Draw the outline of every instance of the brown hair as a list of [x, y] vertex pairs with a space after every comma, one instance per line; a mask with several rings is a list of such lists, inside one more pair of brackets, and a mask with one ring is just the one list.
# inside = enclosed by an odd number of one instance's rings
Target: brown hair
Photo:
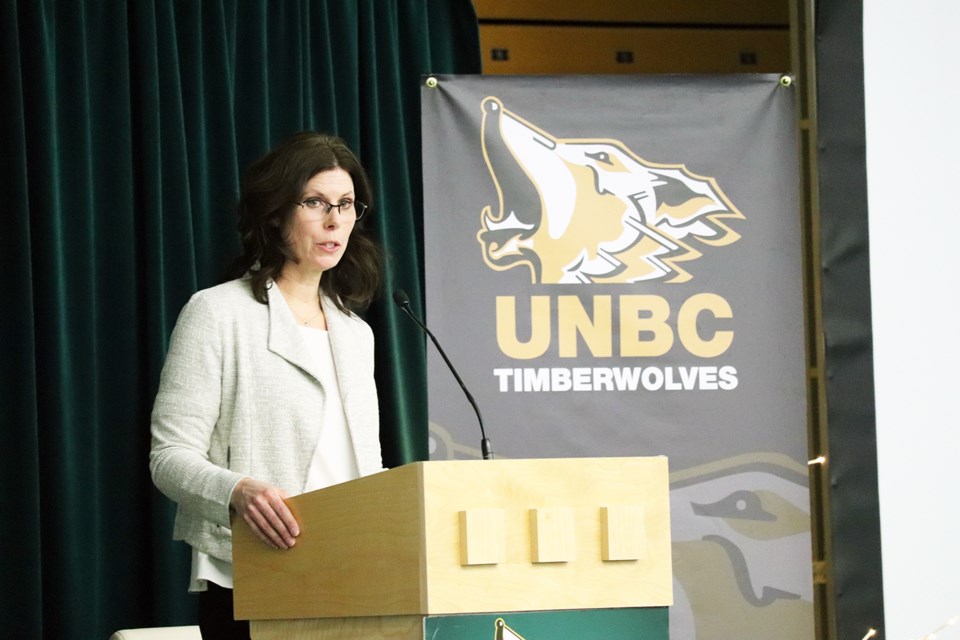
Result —
[[[361, 164], [342, 139], [325, 134], [307, 131], [292, 135], [251, 165], [242, 179], [240, 198], [237, 206], [238, 224], [243, 249], [230, 268], [230, 277], [235, 278], [249, 274], [253, 294], [259, 302], [266, 304], [268, 283], [279, 276], [286, 261], [295, 259], [282, 232], [285, 223], [293, 214], [307, 182], [318, 173], [339, 167], [348, 172], [353, 181], [356, 200], [372, 206], [373, 195], [369, 180]], [[351, 234], [349, 243], [339, 263], [324, 273], [319, 287], [342, 311], [355, 311], [367, 307], [379, 290], [382, 261], [382, 251], [364, 229], [365, 217], [358, 221]]]

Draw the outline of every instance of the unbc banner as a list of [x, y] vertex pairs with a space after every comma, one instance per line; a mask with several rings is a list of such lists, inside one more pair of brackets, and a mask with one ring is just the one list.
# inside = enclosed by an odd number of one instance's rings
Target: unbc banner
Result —
[[[806, 453], [806, 402], [797, 156], [793, 91], [774, 76], [546, 77], [439, 76], [437, 86], [422, 89], [427, 319], [478, 402], [496, 454], [503, 457], [666, 455], [670, 458], [675, 601], [670, 613], [671, 637], [696, 639], [813, 638], [812, 579]], [[477, 457], [480, 437], [474, 414], [441, 360], [431, 351], [429, 369], [432, 458]]]

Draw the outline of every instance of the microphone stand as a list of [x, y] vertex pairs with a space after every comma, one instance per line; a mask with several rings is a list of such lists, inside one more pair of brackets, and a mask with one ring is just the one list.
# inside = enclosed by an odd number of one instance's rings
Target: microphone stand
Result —
[[410, 300], [406, 293], [401, 290], [396, 290], [393, 297], [396, 303], [406, 315], [418, 325], [431, 340], [471, 405], [477, 417], [481, 433], [481, 453], [484, 460], [493, 459], [492, 445], [486, 434], [480, 411], [474, 399], [436, 338], [426, 325], [412, 312]]

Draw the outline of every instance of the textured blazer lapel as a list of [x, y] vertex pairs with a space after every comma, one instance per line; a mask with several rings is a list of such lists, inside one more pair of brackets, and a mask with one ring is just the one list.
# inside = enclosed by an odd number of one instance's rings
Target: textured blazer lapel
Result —
[[342, 397], [349, 424], [351, 420], [351, 405], [349, 401], [352, 390], [356, 390], [362, 381], [359, 377], [367, 375], [369, 368], [365, 363], [360, 362], [362, 354], [357, 347], [362, 337], [356, 334], [357, 329], [356, 324], [335, 308], [333, 303], [325, 296], [322, 300], [328, 326], [331, 348]]
[[300, 330], [279, 289], [275, 284], [271, 284], [268, 289], [269, 322], [268, 349], [272, 352], [282, 357], [295, 366], [303, 370], [319, 381], [319, 376], [307, 355], [306, 347], [300, 335]]
[[374, 364], [368, 327], [337, 310], [329, 299], [323, 298], [331, 345], [344, 411], [352, 441], [359, 471], [363, 476], [381, 469], [376, 389], [372, 374]]

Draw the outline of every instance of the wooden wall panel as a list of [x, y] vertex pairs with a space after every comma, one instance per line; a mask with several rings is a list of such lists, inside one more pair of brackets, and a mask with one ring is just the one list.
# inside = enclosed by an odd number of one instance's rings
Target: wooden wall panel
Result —
[[484, 74], [588, 74], [675, 73], [737, 73], [748, 72], [781, 73], [790, 70], [790, 51], [789, 32], [785, 29], [724, 29], [616, 27], [537, 25], [482, 24], [480, 30]]
[[685, 0], [681, 2], [657, 0], [473, 0], [479, 20], [548, 21], [725, 25], [778, 25], [786, 28], [789, 22], [789, 0]]

